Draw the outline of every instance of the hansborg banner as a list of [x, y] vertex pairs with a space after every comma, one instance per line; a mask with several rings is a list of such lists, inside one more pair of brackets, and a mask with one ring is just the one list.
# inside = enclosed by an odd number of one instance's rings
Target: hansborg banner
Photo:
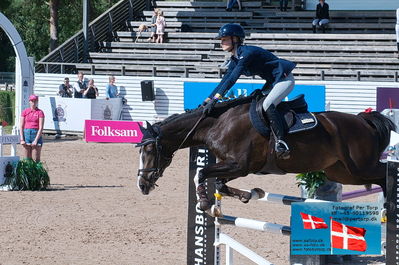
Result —
[[123, 121], [97, 120], [85, 120], [85, 140], [88, 142], [103, 142], [126, 143], [137, 143], [141, 142], [142, 137], [142, 133], [139, 127], [139, 123], [141, 126], [143, 122]]

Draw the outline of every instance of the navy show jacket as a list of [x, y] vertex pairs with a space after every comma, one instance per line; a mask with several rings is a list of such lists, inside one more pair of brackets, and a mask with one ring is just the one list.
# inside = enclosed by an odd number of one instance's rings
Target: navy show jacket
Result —
[[240, 45], [237, 50], [237, 56], [231, 56], [228, 66], [228, 70], [218, 85], [213, 91], [209, 98], [211, 98], [218, 93], [223, 96], [236, 82], [242, 74], [246, 76], [252, 76], [257, 75], [267, 81], [267, 86], [271, 88], [277, 83], [284, 79], [295, 68], [296, 64], [293, 62], [279, 58], [272, 53], [262, 48], [256, 46]]

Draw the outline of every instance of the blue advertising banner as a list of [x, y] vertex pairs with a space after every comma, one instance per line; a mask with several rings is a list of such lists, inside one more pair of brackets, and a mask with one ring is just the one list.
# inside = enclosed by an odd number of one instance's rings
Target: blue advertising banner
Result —
[[350, 203], [324, 202], [322, 203], [293, 203], [291, 209], [291, 255], [298, 255], [381, 255], [381, 224], [379, 207], [377, 203]]
[[[204, 99], [208, 97], [213, 90], [219, 83], [201, 82], [184, 82], [184, 109], [193, 109], [198, 107], [198, 105], [202, 103]], [[307, 101], [310, 111], [314, 112], [325, 111], [325, 86], [315, 85], [295, 85], [294, 90], [289, 94], [288, 99], [293, 98], [299, 94], [305, 94], [305, 100]], [[242, 95], [246, 96], [252, 93], [256, 89], [262, 88], [263, 84], [240, 83], [236, 83], [227, 93], [225, 97], [232, 98], [238, 97]]]

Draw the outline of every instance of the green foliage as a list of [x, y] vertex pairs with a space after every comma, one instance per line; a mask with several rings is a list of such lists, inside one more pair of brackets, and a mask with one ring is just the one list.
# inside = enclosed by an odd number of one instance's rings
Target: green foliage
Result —
[[46, 170], [41, 162], [36, 162], [31, 159], [23, 159], [25, 160], [20, 160], [17, 164], [14, 172], [6, 178], [4, 185], [10, 185], [12, 190], [43, 190], [47, 188], [50, 184], [50, 180], [48, 174]]
[[[1, 11], [14, 25], [21, 36], [27, 50], [28, 56], [33, 56], [37, 61], [49, 53], [50, 37], [49, 25], [50, 13], [49, 5], [46, 1], [38, 0], [8, 0], [1, 4], [0, 3]], [[82, 29], [82, 0], [67, 0], [60, 1], [59, 12], [58, 44], [61, 44], [72, 36], [77, 32]], [[15, 54], [12, 45], [5, 33], [0, 30], [0, 71], [9, 72], [14, 72], [15, 68]], [[90, 0], [90, 21], [94, 20], [95, 18], [118, 2], [117, 0]]]
[[15, 109], [14, 111], [15, 101], [15, 92], [13, 91], [0, 91], [0, 124], [4, 121], [6, 121], [11, 126], [14, 122], [14, 115]]
[[323, 185], [327, 178], [327, 177], [324, 171], [313, 171], [315, 172], [310, 172], [298, 174], [296, 177], [298, 186], [304, 185], [306, 190], [307, 190], [308, 196], [309, 198], [313, 198], [315, 194], [317, 189], [322, 185]]
[[12, 132], [13, 126], [5, 126], [6, 127], [3, 127], [5, 135], [6, 134], [11, 134]]

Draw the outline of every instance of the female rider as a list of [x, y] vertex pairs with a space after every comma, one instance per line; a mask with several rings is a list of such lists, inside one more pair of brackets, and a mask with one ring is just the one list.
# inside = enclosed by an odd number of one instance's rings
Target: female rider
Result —
[[224, 96], [227, 91], [233, 86], [241, 75], [252, 76], [257, 75], [267, 81], [263, 87], [262, 92], [271, 88], [271, 90], [264, 101], [263, 108], [266, 113], [269, 120], [272, 131], [276, 139], [275, 150], [278, 157], [285, 159], [289, 158], [289, 148], [284, 139], [284, 128], [282, 122], [277, 115], [275, 107], [293, 90], [295, 81], [291, 72], [295, 68], [296, 64], [290, 61], [279, 58], [270, 52], [262, 48], [254, 46], [244, 45], [245, 32], [241, 26], [237, 24], [230, 23], [225, 25], [220, 28], [217, 38], [221, 40], [221, 46], [224, 51], [232, 53], [228, 65], [228, 70], [218, 85], [204, 102], [204, 108], [203, 112], [207, 115], [211, 112], [215, 103]]

